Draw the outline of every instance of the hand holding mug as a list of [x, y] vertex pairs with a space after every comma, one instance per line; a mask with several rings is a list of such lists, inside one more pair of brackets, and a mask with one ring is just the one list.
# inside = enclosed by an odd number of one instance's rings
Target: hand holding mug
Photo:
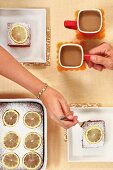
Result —
[[90, 56], [90, 61], [87, 61], [87, 63], [90, 68], [92, 67], [97, 70], [101, 71], [106, 68], [110, 70], [113, 70], [113, 46], [109, 45], [111, 44], [105, 43], [103, 43], [97, 47], [94, 48], [89, 51], [89, 53], [91, 57]]

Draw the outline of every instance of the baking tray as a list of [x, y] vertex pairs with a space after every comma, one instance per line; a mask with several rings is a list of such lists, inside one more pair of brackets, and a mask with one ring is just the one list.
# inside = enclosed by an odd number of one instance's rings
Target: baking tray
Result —
[[89, 108], [73, 107], [70, 109], [75, 112], [73, 113], [78, 116], [79, 121], [96, 120], [101, 120], [105, 121], [105, 142], [103, 147], [97, 148], [82, 148], [82, 129], [78, 124], [67, 131], [67, 138], [68, 156], [68, 161], [71, 162], [113, 162], [113, 149], [112, 151], [113, 143], [113, 107], [101, 107], [97, 108], [93, 107]]
[[[40, 170], [44, 170], [46, 169], [47, 157], [47, 117], [46, 110], [41, 101], [37, 99], [0, 99], [0, 136], [1, 136], [0, 141], [0, 170], [5, 170], [7, 169], [3, 168], [1, 161], [4, 154], [9, 152], [9, 150], [5, 149], [3, 146], [2, 137], [3, 139], [4, 134], [5, 134], [10, 131], [14, 131], [15, 132], [21, 137], [21, 141], [19, 145], [13, 152], [17, 154], [20, 158], [20, 163], [19, 167], [15, 170], [24, 170], [23, 166], [22, 165], [22, 159], [25, 154], [29, 152], [24, 146], [23, 143], [23, 141], [27, 133], [32, 132], [36, 132], [40, 134], [43, 140], [41, 141], [43, 141], [41, 145], [35, 152], [39, 153], [42, 158], [42, 165], [40, 169]], [[42, 122], [40, 126], [34, 129], [26, 128], [23, 122], [23, 117], [27, 111], [36, 111], [41, 113], [42, 118]], [[4, 112], [5, 111], [9, 109], [15, 109], [19, 114], [19, 120], [17, 124], [15, 126], [11, 127], [4, 126], [4, 124], [2, 123], [2, 116]]]
[[[10, 53], [20, 62], [25, 63], [46, 63], [46, 9], [38, 9], [14, 8], [0, 8], [0, 45], [2, 46]], [[12, 22], [24, 22], [30, 24], [31, 30], [31, 46], [29, 47], [9, 47], [7, 44], [7, 23], [11, 23]]]

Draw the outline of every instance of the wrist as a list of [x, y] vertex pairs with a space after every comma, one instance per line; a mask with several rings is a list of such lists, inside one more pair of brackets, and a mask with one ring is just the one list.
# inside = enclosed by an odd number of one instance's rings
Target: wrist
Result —
[[48, 87], [48, 84], [46, 83], [44, 83], [44, 85], [42, 89], [38, 92], [37, 97], [39, 99], [41, 99], [42, 95], [44, 94]]

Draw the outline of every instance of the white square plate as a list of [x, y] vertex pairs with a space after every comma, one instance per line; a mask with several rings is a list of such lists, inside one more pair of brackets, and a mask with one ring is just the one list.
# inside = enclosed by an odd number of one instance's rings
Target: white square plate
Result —
[[113, 107], [108, 108], [103, 107], [99, 108], [76, 108], [74, 107], [70, 109], [74, 112], [76, 116], [77, 114], [79, 121], [96, 120], [104, 120], [105, 122], [105, 143], [103, 147], [97, 148], [82, 148], [82, 129], [78, 124], [68, 130], [68, 161], [71, 162], [113, 162]]
[[[24, 62], [22, 63], [28, 62], [33, 63], [45, 63], [46, 61], [46, 9], [24, 9], [20, 8], [22, 9], [0, 9], [0, 45], [2, 46], [12, 54], [19, 62]], [[29, 47], [9, 47], [7, 44], [7, 23], [11, 23], [9, 22], [24, 22], [30, 24], [31, 28], [31, 46]]]

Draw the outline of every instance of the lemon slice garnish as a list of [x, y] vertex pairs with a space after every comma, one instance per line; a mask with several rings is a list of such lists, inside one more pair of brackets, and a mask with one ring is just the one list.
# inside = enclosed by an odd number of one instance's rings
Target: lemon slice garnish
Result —
[[22, 26], [24, 25], [15, 24], [11, 29], [10, 32], [10, 36], [13, 41], [18, 44], [22, 44], [27, 40], [28, 36], [28, 32], [26, 28], [27, 27]]
[[4, 154], [4, 155], [2, 159], [2, 163], [5, 168], [8, 169], [12, 170], [17, 168], [19, 165], [20, 160], [19, 159], [18, 155], [14, 153], [8, 153]]
[[14, 126], [17, 122], [19, 117], [19, 113], [15, 110], [10, 109], [6, 111], [5, 111], [2, 118], [3, 120], [4, 125], [9, 126]]
[[31, 152], [27, 153], [25, 156], [24, 154], [23, 161], [23, 166], [27, 169], [32, 170], [36, 169], [35, 170], [41, 167], [42, 163], [42, 161], [41, 157], [38, 153], [34, 152]]
[[41, 114], [35, 111], [30, 111], [26, 113], [24, 117], [24, 122], [25, 126], [31, 128], [35, 128], [39, 126], [40, 126], [42, 119]]
[[35, 150], [39, 148], [41, 144], [42, 140], [41, 136], [37, 133], [36, 132], [32, 132], [28, 134], [27, 134], [25, 138], [24, 145], [26, 149], [31, 150]]
[[100, 142], [103, 136], [103, 133], [102, 129], [96, 126], [91, 126], [93, 127], [88, 128], [86, 132], [85, 133], [85, 137], [88, 143], [95, 144]]
[[4, 136], [3, 143], [5, 148], [8, 149], [13, 150], [17, 148], [20, 142], [20, 139], [18, 135], [14, 132], [9, 132]]

